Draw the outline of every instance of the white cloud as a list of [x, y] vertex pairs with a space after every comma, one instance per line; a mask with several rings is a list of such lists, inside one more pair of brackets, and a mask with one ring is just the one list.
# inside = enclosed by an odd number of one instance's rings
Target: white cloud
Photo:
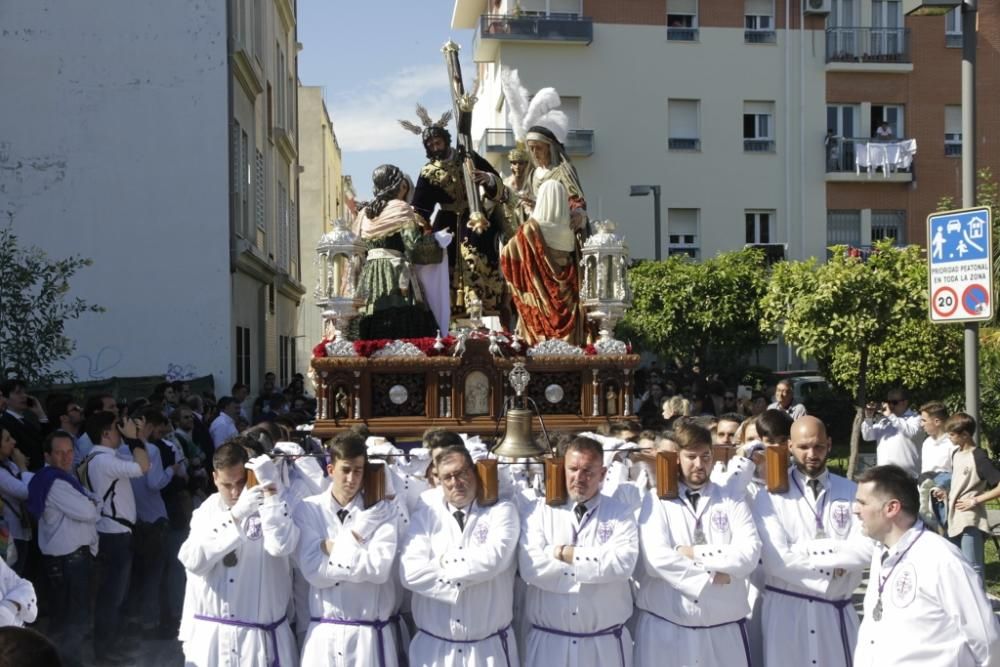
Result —
[[404, 119], [416, 122], [415, 106], [418, 102], [426, 106], [432, 117], [436, 118], [451, 107], [447, 70], [443, 61], [435, 65], [426, 64], [407, 67], [383, 79], [372, 81], [367, 89], [326, 91], [334, 128], [339, 142], [345, 152], [354, 152], [404, 149], [419, 146], [419, 138], [401, 127], [397, 120]]

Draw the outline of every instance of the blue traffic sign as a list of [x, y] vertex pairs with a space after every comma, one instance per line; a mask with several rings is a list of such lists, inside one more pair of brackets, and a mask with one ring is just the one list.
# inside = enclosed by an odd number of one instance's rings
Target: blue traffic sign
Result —
[[990, 209], [982, 207], [931, 214], [927, 220], [927, 240], [929, 316], [933, 322], [960, 322], [987, 321], [993, 317], [993, 277], [991, 214]]
[[932, 217], [928, 242], [931, 265], [985, 259], [989, 256], [988, 233], [989, 218], [978, 209]]

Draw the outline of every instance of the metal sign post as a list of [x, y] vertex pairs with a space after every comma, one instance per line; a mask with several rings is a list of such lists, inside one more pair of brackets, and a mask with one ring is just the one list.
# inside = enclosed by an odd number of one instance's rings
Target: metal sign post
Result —
[[992, 231], [991, 211], [987, 206], [933, 214], [927, 218], [929, 303], [929, 315], [932, 322], [946, 323], [965, 322], [965, 378], [966, 412], [979, 421], [978, 323], [992, 319], [994, 313]]

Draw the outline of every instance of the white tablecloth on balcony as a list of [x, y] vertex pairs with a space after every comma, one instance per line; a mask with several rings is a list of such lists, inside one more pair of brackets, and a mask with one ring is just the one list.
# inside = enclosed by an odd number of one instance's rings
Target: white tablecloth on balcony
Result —
[[913, 157], [916, 153], [917, 149], [916, 139], [908, 139], [900, 141], [876, 141], [866, 142], [862, 141], [856, 142], [854, 147], [856, 168], [856, 173], [860, 174], [862, 169], [867, 170], [869, 177], [878, 168], [882, 169], [883, 178], [888, 178], [890, 173], [901, 169], [907, 169], [912, 165]]

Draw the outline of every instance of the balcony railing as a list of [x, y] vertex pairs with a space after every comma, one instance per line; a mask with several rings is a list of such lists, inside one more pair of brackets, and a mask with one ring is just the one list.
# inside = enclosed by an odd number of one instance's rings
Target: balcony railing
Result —
[[667, 27], [667, 41], [697, 41], [698, 37], [698, 28], [690, 27]]
[[672, 137], [668, 139], [668, 149], [673, 150], [682, 150], [695, 151], [700, 150], [700, 138], [674, 138]]
[[868, 138], [843, 138], [837, 137], [826, 144], [826, 173], [866, 173], [870, 175], [877, 173], [886, 176], [892, 172], [912, 173], [913, 155], [915, 151], [915, 141], [904, 139], [880, 140]]
[[776, 31], [772, 30], [750, 29], [746, 29], [744, 33], [745, 43], [755, 44], [776, 43]]
[[[504, 153], [514, 148], [516, 143], [512, 129], [490, 128], [485, 130], [478, 143], [477, 150], [482, 155], [490, 153]], [[565, 144], [566, 151], [572, 157], [582, 157], [592, 155], [594, 151], [594, 130], [575, 129], [569, 131]]]
[[962, 33], [946, 33], [945, 37], [946, 43], [946, 48], [962, 48], [963, 42]]
[[534, 41], [558, 41], [590, 44], [593, 40], [593, 22], [591, 18], [572, 14], [553, 13], [548, 15], [507, 15], [489, 14], [480, 16], [480, 34], [483, 39]]
[[944, 155], [948, 157], [956, 157], [962, 155], [962, 142], [945, 142], [944, 147]]
[[775, 141], [772, 139], [745, 139], [743, 140], [744, 148], [744, 152], [774, 152], [775, 148]]
[[910, 30], [906, 28], [845, 27], [826, 29], [826, 63], [834, 63], [904, 64], [912, 62], [910, 54]]

